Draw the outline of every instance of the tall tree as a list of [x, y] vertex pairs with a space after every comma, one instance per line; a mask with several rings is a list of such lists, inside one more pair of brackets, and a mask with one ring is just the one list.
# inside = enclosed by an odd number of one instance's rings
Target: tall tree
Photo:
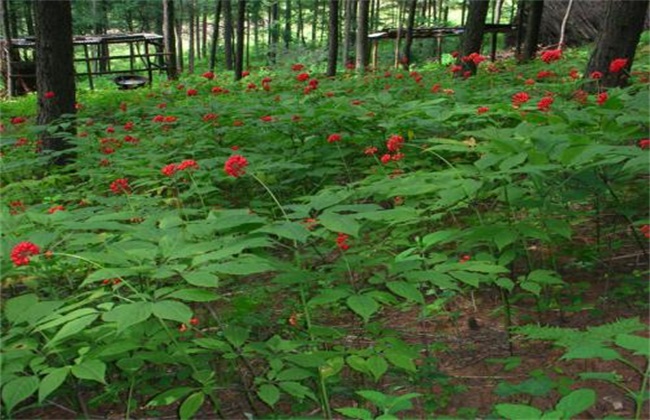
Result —
[[[462, 38], [462, 56], [467, 56], [473, 53], [480, 53], [482, 44], [486, 19], [489, 7], [489, 0], [469, 0], [467, 20]], [[473, 61], [463, 62], [464, 70], [475, 74], [477, 67]]]
[[194, 19], [196, 11], [196, 5], [195, 0], [191, 0], [188, 2], [188, 6], [189, 34], [189, 38], [188, 61], [188, 73], [191, 74], [194, 72], [195, 56], [195, 32]]
[[[49, 1], [39, 1], [34, 4], [35, 19], [36, 25], [35, 30], [36, 36], [35, 55], [38, 97], [37, 102], [38, 111], [37, 120], [38, 125], [46, 125], [66, 114], [75, 114], [76, 91], [74, 71], [74, 53], [72, 27], [72, 13], [70, 0], [51, 0]], [[54, 151], [65, 151], [69, 146], [65, 140], [64, 133], [52, 133], [46, 130], [41, 137], [44, 149]], [[55, 164], [67, 164], [71, 158], [71, 154], [60, 154], [53, 159]]]
[[244, 35], [245, 33], [246, 11], [246, 0], [238, 0], [237, 9], [237, 19], [236, 42], [235, 67], [235, 80], [240, 80], [243, 74], [244, 52], [245, 39]]
[[291, 0], [285, 0], [285, 13], [284, 18], [285, 22], [284, 23], [285, 25], [283, 33], [283, 37], [285, 49], [289, 49], [292, 39], [291, 26], [292, 4]]
[[356, 51], [356, 71], [363, 73], [367, 69], [369, 61], [369, 43], [368, 39], [369, 17], [370, 0], [357, 0], [358, 7], [357, 16], [357, 28]]
[[404, 55], [404, 59], [405, 61], [404, 66], [407, 71], [411, 63], [412, 57], [412, 49], [413, 37], [415, 18], [416, 12], [417, 0], [409, 0], [408, 8], [407, 29], [405, 42]]
[[209, 65], [210, 70], [213, 71], [216, 66], [216, 54], [219, 36], [219, 32], [220, 18], [222, 7], [222, 0], [216, 0], [216, 5], [215, 16], [213, 26], [213, 31], [212, 35]]
[[279, 8], [278, 1], [274, 0], [269, 9], [269, 50], [268, 55], [270, 64], [275, 64], [276, 60], [280, 34], [279, 27]]
[[174, 80], [178, 78], [178, 72], [176, 56], [176, 42], [174, 29], [175, 15], [174, 0], [162, 0], [163, 4], [163, 35], [164, 51], [166, 58], [166, 65], [168, 78]]
[[[590, 58], [585, 74], [587, 78], [593, 71], [599, 71], [604, 75], [600, 82], [601, 86], [608, 87], [622, 87], [627, 85], [629, 72], [633, 63], [637, 47], [648, 11], [649, 0], [634, 1], [624, 0], [609, 0], [602, 30], [599, 36], [594, 50]], [[614, 59], [621, 59], [626, 60], [620, 69], [610, 65]]]
[[228, 70], [233, 70], [233, 31], [232, 8], [232, 4], [231, 0], [222, 0], [222, 11], [224, 19], [224, 42], [225, 64], [225, 68]]
[[527, 7], [527, 18], [525, 28], [525, 32], [523, 49], [519, 60], [522, 62], [529, 61], [535, 58], [538, 46], [539, 35], [544, 7], [544, 0], [529, 0], [525, 3]]
[[327, 76], [332, 77], [336, 75], [338, 53], [339, 41], [339, 0], [329, 0], [329, 16], [328, 37], [329, 35], [328, 44], [328, 55]]
[[344, 4], [344, 9], [343, 11], [344, 15], [343, 36], [343, 56], [344, 64], [348, 64], [351, 59], [352, 39], [352, 32], [353, 12], [352, 10], [355, 5], [356, 0], [343, 0]]

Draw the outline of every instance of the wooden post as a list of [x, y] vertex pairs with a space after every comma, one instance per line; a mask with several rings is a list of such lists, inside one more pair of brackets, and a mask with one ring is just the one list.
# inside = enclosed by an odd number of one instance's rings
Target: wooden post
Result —
[[91, 90], [94, 90], [93, 74], [92, 70], [91, 61], [88, 49], [88, 44], [83, 43], [83, 45], [85, 61], [86, 63], [86, 70], [88, 74], [88, 78], [89, 84]]
[[377, 71], [378, 67], [378, 59], [379, 39], [374, 39], [372, 45], [372, 66], [374, 71]]

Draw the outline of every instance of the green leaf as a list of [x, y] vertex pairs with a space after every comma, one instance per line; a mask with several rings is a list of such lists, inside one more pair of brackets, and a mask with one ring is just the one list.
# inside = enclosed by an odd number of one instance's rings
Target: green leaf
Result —
[[137, 270], [133, 268], [121, 267], [116, 267], [114, 268], [102, 268], [94, 272], [87, 276], [85, 280], [81, 283], [80, 288], [81, 288], [89, 284], [107, 279], [118, 278], [123, 278], [139, 274]]
[[89, 325], [96, 320], [99, 316], [98, 314], [92, 314], [76, 319], [65, 324], [43, 348], [48, 348], [52, 346], [67, 337], [77, 334], [81, 332]]
[[350, 295], [350, 291], [342, 289], [327, 289], [320, 293], [320, 294], [309, 300], [308, 305], [313, 306], [323, 305], [335, 302], [341, 299]]
[[338, 408], [334, 410], [338, 412], [349, 418], [364, 420], [372, 420], [373, 416], [371, 412], [365, 409], [352, 407], [347, 407], [345, 408]]
[[596, 400], [596, 392], [592, 389], [582, 388], [584, 389], [575, 390], [561, 399], [554, 409], [562, 411], [567, 418], [572, 418], [585, 411], [595, 404]]
[[482, 276], [479, 274], [462, 271], [450, 271], [449, 274], [453, 277], [462, 282], [474, 287], [478, 287]]
[[181, 405], [179, 411], [179, 416], [181, 420], [189, 419], [200, 409], [204, 402], [205, 396], [203, 392], [199, 391], [192, 394], [185, 399]]
[[43, 402], [48, 396], [62, 385], [67, 377], [70, 370], [69, 366], [57, 368], [52, 371], [42, 379], [39, 385], [38, 392], [38, 398], [39, 404]]
[[186, 282], [192, 285], [202, 287], [217, 287], [219, 282], [219, 278], [214, 274], [210, 272], [204, 271], [198, 271], [194, 272], [184, 272], [180, 274]]
[[49, 317], [41, 321], [35, 331], [38, 332], [51, 328], [88, 315], [94, 314], [98, 312], [95, 308], [81, 308], [64, 315], [57, 313], [53, 314]]
[[279, 381], [297, 381], [305, 379], [314, 376], [311, 372], [305, 369], [299, 368], [293, 367], [295, 368], [289, 368], [278, 373], [276, 379]]
[[325, 364], [320, 367], [319, 371], [322, 378], [325, 379], [337, 375], [343, 368], [345, 364], [345, 361], [343, 357], [338, 356], [333, 358], [328, 359]]
[[395, 294], [406, 299], [417, 303], [424, 304], [424, 298], [422, 294], [415, 285], [407, 282], [399, 281], [393, 281], [391, 282], [387, 282], [386, 285], [389, 290]]
[[346, 301], [349, 308], [357, 314], [363, 318], [364, 322], [368, 322], [370, 318], [374, 313], [378, 311], [379, 305], [374, 299], [366, 295], [351, 295]]
[[284, 238], [302, 243], [305, 242], [311, 233], [305, 226], [303, 223], [283, 221], [274, 223], [274, 224], [265, 226], [257, 230], [256, 232], [262, 232], [272, 234]]
[[524, 290], [529, 292], [535, 295], [535, 296], [539, 296], [543, 287], [539, 284], [534, 282], [529, 281], [525, 281], [520, 283], [520, 287]]
[[497, 231], [493, 237], [494, 242], [500, 252], [509, 245], [513, 244], [517, 240], [518, 236], [517, 232], [515, 230], [507, 228], [502, 228]]
[[22, 319], [24, 322], [24, 318], [23, 314], [30, 311], [34, 305], [38, 304], [38, 297], [34, 294], [25, 294], [6, 300], [4, 303], [4, 314], [7, 321], [11, 324], [15, 324]]
[[413, 361], [413, 357], [406, 353], [398, 350], [385, 350], [384, 353], [385, 358], [392, 364], [397, 367], [405, 370], [409, 372], [416, 372], [417, 369]]
[[541, 418], [542, 411], [536, 408], [525, 405], [519, 404], [497, 404], [495, 407], [497, 414], [507, 419], [516, 420], [520, 420], [524, 419], [528, 420], [532, 420]]
[[280, 396], [280, 392], [278, 388], [274, 385], [270, 384], [264, 384], [259, 387], [257, 394], [263, 402], [272, 407], [279, 401]]
[[623, 380], [622, 376], [616, 373], [612, 372], [583, 372], [579, 374], [580, 379], [587, 380], [600, 380], [613, 383], [618, 384]]
[[2, 400], [4, 403], [6, 412], [10, 413], [16, 405], [28, 398], [39, 388], [39, 379], [35, 376], [21, 376], [10, 381], [4, 384], [2, 390]]
[[460, 231], [456, 229], [450, 230], [443, 230], [428, 234], [423, 237], [422, 240], [423, 245], [427, 248], [435, 244], [449, 242], [455, 240]]
[[302, 401], [306, 396], [307, 397], [315, 401], [316, 398], [312, 391], [307, 387], [297, 382], [288, 381], [290, 382], [281, 382], [278, 384], [281, 389], [290, 395]]
[[93, 359], [83, 361], [79, 364], [75, 365], [71, 367], [71, 373], [76, 377], [80, 379], [84, 379], [96, 381], [106, 385], [105, 378], [106, 364], [99, 360]]
[[388, 408], [390, 396], [384, 394], [380, 392], [372, 390], [361, 390], [356, 392], [356, 393], [369, 401], [382, 410]]
[[325, 211], [324, 213], [318, 216], [318, 222], [324, 227], [332, 232], [338, 233], [342, 233], [357, 237], [361, 226], [352, 215], [343, 215], [335, 212]]
[[565, 283], [559, 276], [557, 272], [549, 270], [534, 270], [527, 275], [527, 281], [531, 281], [543, 285], [561, 285]]
[[345, 359], [347, 364], [353, 369], [359, 372], [365, 373], [369, 373], [369, 370], [367, 366], [366, 359], [360, 356], [356, 355], [350, 355]]
[[248, 338], [249, 338], [250, 332], [248, 329], [236, 326], [231, 325], [224, 328], [223, 333], [225, 337], [230, 343], [233, 347], [238, 348], [242, 347]]
[[116, 362], [116, 365], [122, 370], [128, 373], [135, 373], [139, 371], [145, 362], [141, 358], [131, 357], [127, 357], [121, 359]]
[[258, 256], [250, 254], [242, 254], [235, 260], [223, 263], [210, 265], [209, 267], [211, 270], [219, 273], [235, 275], [247, 275], [261, 273], [275, 270], [276, 268], [268, 260]]
[[514, 288], [515, 284], [511, 279], [503, 277], [500, 277], [495, 280], [495, 283], [498, 287], [503, 288], [511, 292]]
[[370, 356], [366, 361], [366, 365], [369, 371], [374, 378], [377, 383], [381, 377], [385, 374], [388, 369], [388, 364], [384, 358], [380, 356]]
[[159, 394], [150, 400], [146, 405], [148, 407], [154, 407], [168, 405], [172, 404], [187, 395], [194, 390], [194, 388], [188, 387], [178, 387], [163, 392]]
[[176, 301], [168, 300], [164, 300], [153, 303], [153, 315], [161, 319], [166, 319], [179, 322], [180, 323], [187, 323], [192, 318], [193, 314], [192, 310], [186, 304]]
[[131, 326], [146, 321], [151, 316], [153, 309], [151, 302], [136, 302], [116, 306], [112, 309], [104, 314], [103, 314], [102, 319], [106, 322], [117, 322], [117, 332], [119, 333]]
[[626, 334], [618, 334], [615, 339], [615, 344], [628, 350], [632, 351], [634, 355], [645, 356], [646, 358], [650, 358], [650, 338]]
[[600, 358], [607, 361], [610, 360], [616, 360], [621, 358], [620, 354], [616, 350], [596, 344], [584, 343], [581, 345], [571, 348], [560, 358], [564, 360], [581, 359]]
[[217, 300], [221, 297], [212, 291], [200, 289], [180, 289], [165, 296], [169, 298], [174, 298], [178, 300], [184, 301], [195, 302], [208, 302]]

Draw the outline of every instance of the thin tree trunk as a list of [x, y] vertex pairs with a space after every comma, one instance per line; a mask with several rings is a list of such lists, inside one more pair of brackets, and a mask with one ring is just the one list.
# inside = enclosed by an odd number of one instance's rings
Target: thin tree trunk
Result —
[[189, 38], [188, 61], [188, 74], [194, 74], [195, 54], [195, 29], [194, 25], [195, 11], [195, 0], [190, 0], [188, 3]]
[[297, 20], [296, 39], [304, 45], [306, 44], [304, 37], [304, 22], [303, 9], [302, 0], [297, 0]]
[[207, 45], [208, 23], [208, 14], [206, 10], [203, 11], [202, 20], [202, 30], [201, 49], [201, 53], [204, 60], [207, 55]]
[[28, 36], [33, 36], [35, 33], [33, 18], [33, 0], [25, 0], [24, 5], [25, 21], [27, 33]]
[[222, 0], [216, 0], [216, 5], [215, 16], [212, 35], [210, 56], [209, 65], [210, 70], [214, 71], [216, 64], [216, 55], [219, 36], [220, 17], [222, 8]]
[[353, 0], [342, 0], [344, 3], [344, 12], [343, 47], [343, 59], [345, 66], [350, 62], [351, 56], [350, 49], [351, 51], [351, 36], [352, 18], [351, 7]]
[[[314, 47], [316, 43], [316, 36], [318, 25], [319, 9], [320, 3], [319, 5], [319, 0], [314, 0], [314, 8], [312, 18], [312, 24], [311, 43]], [[337, 5], [337, 9], [338, 11], [338, 7]]]
[[368, 24], [370, 0], [358, 0], [357, 3], [358, 7], [357, 16], [357, 27], [356, 50], [356, 71], [360, 73], [364, 73], [368, 66], [369, 53], [368, 46]]
[[177, 53], [176, 58], [178, 71], [181, 72], [184, 70], [184, 57], [183, 34], [183, 13], [182, 0], [180, 2], [179, 12], [176, 16], [175, 23], [175, 27], [177, 47]]
[[238, 0], [237, 9], [237, 20], [236, 43], [235, 66], [235, 80], [239, 80], [242, 78], [244, 57], [245, 32], [246, 8], [246, 0]]
[[222, 0], [223, 4], [223, 10], [222, 12], [224, 16], [224, 44], [225, 62], [225, 66], [226, 70], [233, 70], [233, 35], [232, 7], [232, 3], [231, 0]]
[[163, 0], [163, 35], [164, 51], [166, 60], [167, 74], [168, 78], [174, 80], [178, 78], [178, 72], [176, 56], [176, 45], [174, 27], [174, 23], [175, 19], [174, 14], [174, 0]]
[[284, 42], [285, 50], [289, 50], [292, 38], [291, 29], [291, 24], [292, 4], [291, 0], [285, 0], [285, 14], [284, 18], [285, 22], [284, 21], [285, 26], [284, 27], [283, 38]]
[[562, 50], [564, 47], [564, 42], [566, 27], [569, 18], [573, 3], [573, 0], [569, 0], [566, 11], [561, 24], [560, 33], [560, 37], [558, 43], [558, 49]]
[[417, 0], [409, 0], [408, 10], [407, 29], [405, 44], [404, 55], [405, 60], [404, 67], [407, 71], [411, 63], [412, 57], [412, 48], [415, 16], [417, 12], [416, 8], [417, 4]]
[[402, 0], [399, 0], [397, 4], [397, 22], [396, 26], [397, 28], [397, 32], [394, 47], [394, 67], [397, 68], [399, 67], [400, 59], [400, 46], [402, 34], [402, 30], [403, 10]]
[[328, 57], [327, 76], [331, 77], [336, 76], [339, 41], [338, 43], [339, 35], [339, 0], [330, 0], [329, 3], [328, 48]]
[[270, 64], [276, 64], [277, 53], [279, 41], [279, 6], [277, 0], [270, 5], [269, 11], [269, 60]]

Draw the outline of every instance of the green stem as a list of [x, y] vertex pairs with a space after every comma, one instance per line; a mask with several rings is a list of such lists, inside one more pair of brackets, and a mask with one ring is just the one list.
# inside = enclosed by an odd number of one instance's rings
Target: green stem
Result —
[[645, 400], [646, 400], [645, 396], [650, 374], [650, 361], [646, 365], [646, 369], [644, 374], [643, 374], [641, 387], [638, 394], [635, 397], [636, 408], [635, 413], [635, 420], [639, 420], [643, 417], [641, 417]]
[[255, 175], [251, 173], [250, 175], [261, 185], [263, 186], [263, 187], [271, 197], [282, 213], [287, 222], [291, 222], [286, 212], [281, 204], [275, 195], [269, 187], [259, 178]]
[[127, 406], [126, 408], [125, 419], [128, 420], [130, 419], [131, 404], [135, 382], [135, 376], [131, 374], [131, 379], [128, 393]]

